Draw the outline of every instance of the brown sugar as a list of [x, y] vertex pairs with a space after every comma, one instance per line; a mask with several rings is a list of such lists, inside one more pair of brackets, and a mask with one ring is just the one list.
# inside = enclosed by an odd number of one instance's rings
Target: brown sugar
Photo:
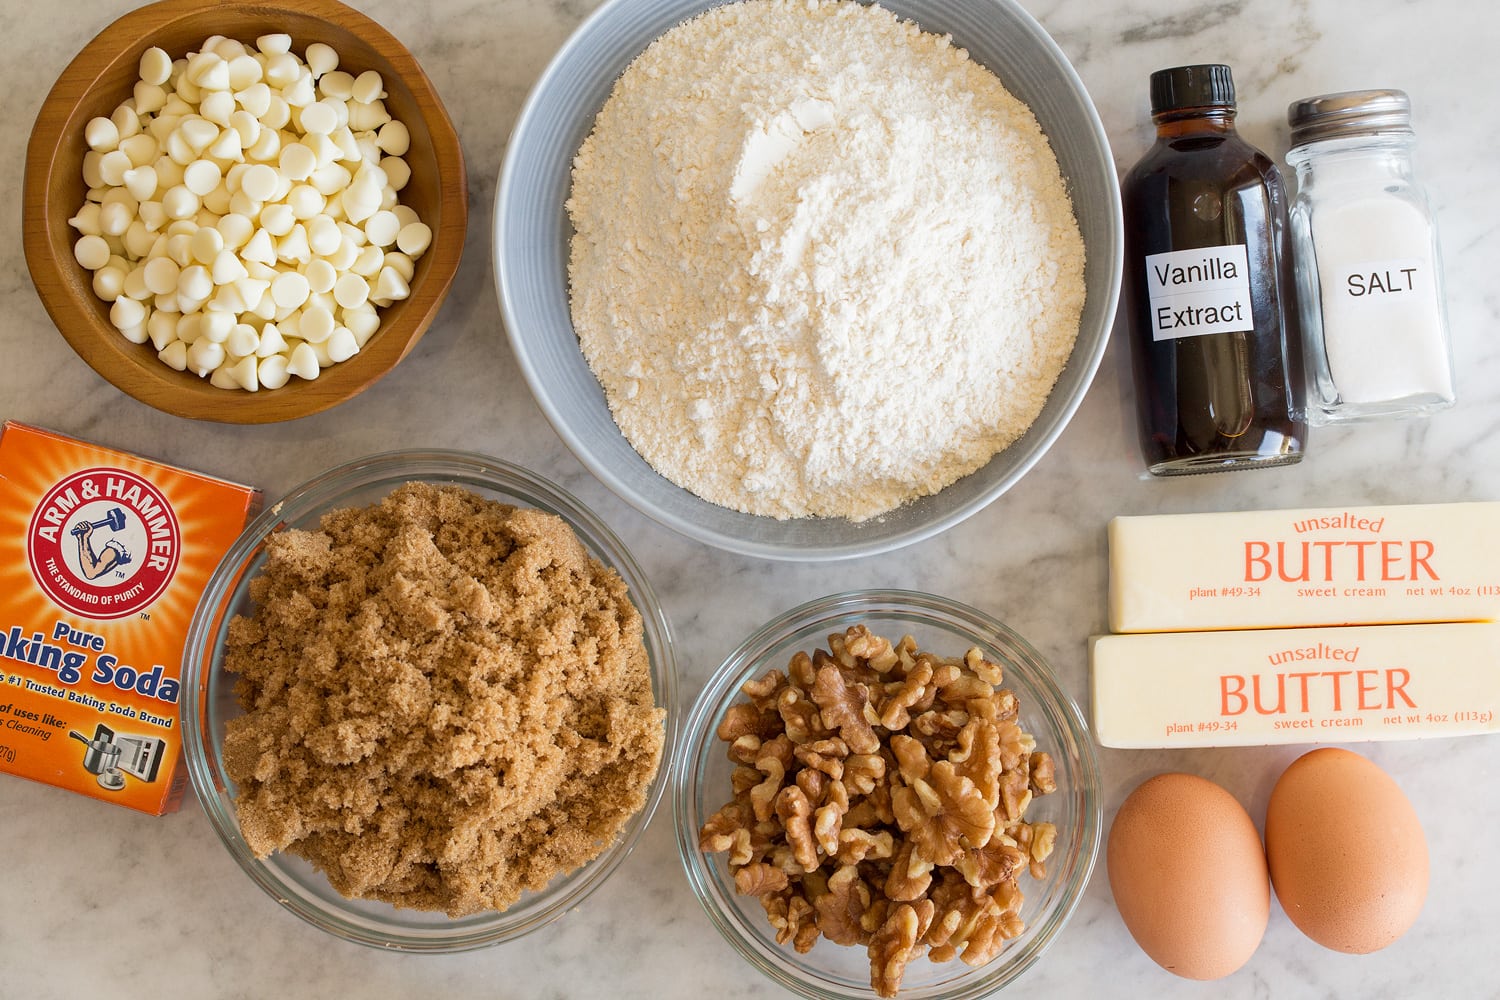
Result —
[[568, 525], [556, 516], [483, 498], [458, 487], [408, 483], [373, 507], [331, 511], [316, 531], [286, 530], [269, 538], [264, 570], [249, 586], [255, 612], [230, 622], [224, 667], [239, 675], [237, 694], [246, 714], [229, 722], [224, 747], [226, 772], [239, 785], [236, 803], [241, 831], [257, 857], [285, 849], [312, 862], [341, 894], [458, 916], [512, 905], [521, 896], [599, 855], [644, 802], [662, 752], [664, 712], [654, 702], [640, 617], [619, 575], [589, 555]]

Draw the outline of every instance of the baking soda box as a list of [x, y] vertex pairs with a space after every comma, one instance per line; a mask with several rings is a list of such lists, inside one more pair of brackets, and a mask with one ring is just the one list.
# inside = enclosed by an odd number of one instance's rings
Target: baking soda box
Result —
[[199, 597], [218, 562], [260, 503], [255, 490], [9, 421], [0, 430], [0, 770], [157, 815], [176, 809], [188, 780], [181, 762], [180, 671], [187, 630]]

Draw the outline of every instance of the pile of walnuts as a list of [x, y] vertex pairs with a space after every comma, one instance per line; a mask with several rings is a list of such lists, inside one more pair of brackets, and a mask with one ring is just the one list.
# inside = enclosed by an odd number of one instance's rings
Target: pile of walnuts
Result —
[[807, 953], [820, 935], [837, 944], [867, 946], [873, 987], [882, 997], [895, 997], [907, 963], [925, 952], [933, 962], [959, 958], [973, 967], [989, 962], [1022, 930], [1020, 873], [1041, 879], [1056, 838], [1055, 825], [1022, 820], [1032, 796], [1056, 790], [1053, 761], [1017, 723], [1017, 698], [999, 685], [1002, 670], [973, 647], [959, 660], [920, 651], [909, 634], [895, 645], [859, 624], [828, 638], [828, 649], [795, 654], [788, 665], [742, 686], [748, 700], [730, 707], [716, 733], [729, 747], [734, 799], [708, 819], [700, 833], [701, 850], [728, 853], [738, 892], [758, 896], [780, 941]]

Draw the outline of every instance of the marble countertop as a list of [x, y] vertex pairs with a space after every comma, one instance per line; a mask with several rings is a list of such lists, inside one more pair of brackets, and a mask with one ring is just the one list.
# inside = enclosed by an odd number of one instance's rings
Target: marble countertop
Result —
[[[1482, 103], [1500, 87], [1492, 43], [1500, 33], [1500, 9], [1452, 0], [1371, 0], [1356, 11], [1330, 0], [1029, 1], [1027, 5], [1073, 61], [1097, 103], [1122, 171], [1150, 144], [1145, 78], [1156, 68], [1190, 62], [1229, 61], [1239, 84], [1242, 132], [1277, 158], [1286, 152], [1285, 106], [1300, 96], [1361, 87], [1400, 86], [1414, 99], [1420, 161], [1442, 228], [1461, 404], [1427, 421], [1319, 430], [1305, 462], [1293, 468], [1158, 482], [1142, 475], [1121, 329], [1072, 425], [1030, 475], [981, 513], [938, 537], [889, 555], [828, 565], [777, 564], [729, 555], [676, 536], [618, 500], [565, 449], [531, 399], [504, 340], [490, 270], [491, 203], [508, 131], [533, 80], [595, 0], [356, 0], [414, 50], [448, 105], [468, 156], [472, 215], [467, 252], [450, 298], [430, 331], [400, 368], [357, 399], [319, 416], [262, 428], [195, 423], [160, 413], [121, 394], [95, 375], [56, 333], [28, 280], [22, 253], [20, 188], [25, 136], [50, 84], [80, 47], [133, 0], [91, 0], [63, 5], [0, 3], [0, 47], [10, 96], [0, 104], [0, 165], [12, 188], [0, 211], [0, 414], [261, 486], [272, 499], [331, 464], [392, 447], [447, 447], [482, 451], [528, 466], [581, 497], [623, 537], [644, 565], [674, 626], [686, 693], [695, 695], [712, 669], [750, 630], [791, 605], [847, 587], [914, 585], [978, 606], [1006, 621], [1042, 651], [1076, 700], [1087, 705], [1086, 635], [1105, 629], [1105, 523], [1113, 514], [1500, 498], [1499, 200], [1494, 181], [1500, 137]], [[178, 814], [155, 819], [5, 775], [0, 782], [0, 997], [231, 997], [768, 997], [781, 995], [713, 932], [682, 876], [664, 806], [622, 871], [576, 912], [518, 942], [456, 956], [391, 955], [335, 940], [305, 925], [247, 880], [221, 845], [191, 794]], [[1500, 738], [1363, 745], [1401, 784], [1423, 818], [1432, 860], [1431, 890], [1417, 926], [1386, 951], [1360, 958], [1329, 952], [1302, 936], [1275, 904], [1262, 947], [1238, 974], [1207, 988], [1168, 976], [1138, 951], [1116, 913], [1101, 861], [1078, 910], [1050, 952], [1011, 989], [1032, 996], [1469, 998], [1500, 996], [1493, 954], [1500, 866]], [[1304, 747], [1165, 752], [1102, 751], [1106, 823], [1135, 783], [1162, 770], [1186, 770], [1223, 782], [1259, 819], [1276, 776]]]

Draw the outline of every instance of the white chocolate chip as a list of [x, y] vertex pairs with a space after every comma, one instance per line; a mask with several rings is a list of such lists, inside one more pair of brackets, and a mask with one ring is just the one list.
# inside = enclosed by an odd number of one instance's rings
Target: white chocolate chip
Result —
[[106, 302], [114, 302], [122, 293], [124, 280], [126, 273], [125, 269], [114, 266], [107, 266], [95, 272], [92, 284], [92, 289], [98, 298]]
[[155, 168], [148, 164], [134, 168], [125, 172], [122, 179], [125, 187], [138, 202], [148, 200], [157, 192], [158, 180]]
[[257, 82], [235, 93], [235, 100], [245, 112], [257, 119], [257, 126], [260, 124], [258, 120], [269, 111], [272, 94], [271, 88], [265, 82]]
[[244, 172], [240, 180], [242, 193], [257, 201], [264, 202], [274, 194], [278, 180], [275, 170], [266, 164], [256, 164]]
[[322, 43], [313, 43], [307, 47], [304, 58], [307, 66], [314, 76], [321, 76], [336, 69], [339, 64], [339, 55], [332, 47]]
[[188, 348], [187, 357], [188, 368], [201, 377], [205, 377], [221, 365], [225, 359], [225, 352], [221, 344], [205, 337], [201, 337]]
[[284, 33], [274, 33], [260, 36], [256, 39], [256, 48], [261, 52], [269, 56], [288, 52], [291, 47], [291, 36]]
[[178, 294], [193, 300], [202, 301], [207, 299], [213, 293], [214, 285], [209, 270], [201, 265], [193, 265], [183, 269], [179, 277]]
[[161, 204], [168, 217], [177, 220], [187, 220], [195, 217], [201, 205], [200, 199], [184, 185], [178, 185], [170, 189], [162, 195]]
[[339, 278], [337, 270], [326, 260], [319, 258], [309, 261], [303, 271], [304, 275], [308, 280], [310, 289], [313, 294], [329, 293], [333, 291]]
[[205, 94], [200, 106], [200, 115], [206, 120], [223, 128], [228, 126], [232, 115], [238, 108], [233, 94], [226, 90], [217, 90]]
[[172, 59], [164, 50], [158, 47], [150, 47], [142, 54], [139, 65], [139, 75], [142, 82], [157, 86], [161, 86], [167, 83], [171, 75], [172, 69]]
[[303, 108], [300, 119], [303, 128], [307, 133], [327, 135], [339, 127], [339, 117], [331, 102], [324, 100], [311, 103]]
[[287, 365], [288, 372], [301, 378], [309, 380], [317, 378], [320, 370], [317, 356], [312, 347], [303, 342], [293, 349], [288, 358]]
[[286, 355], [276, 353], [262, 358], [258, 363], [257, 372], [260, 384], [264, 388], [273, 390], [280, 388], [286, 384], [289, 379], [288, 362]]
[[377, 137], [377, 144], [382, 151], [390, 155], [399, 157], [405, 155], [410, 147], [410, 135], [407, 126], [398, 121], [393, 120], [386, 123], [380, 127]]
[[194, 154], [200, 154], [219, 137], [220, 128], [212, 122], [200, 117], [184, 119], [178, 131]]
[[354, 81], [350, 95], [354, 101], [363, 104], [369, 104], [386, 96], [383, 87], [383, 82], [379, 73], [373, 70], [368, 70], [360, 74]]
[[234, 92], [239, 92], [260, 81], [265, 73], [259, 60], [247, 54], [241, 54], [229, 60], [229, 86]]
[[298, 272], [283, 272], [271, 283], [271, 294], [279, 308], [294, 309], [301, 306], [307, 299], [310, 290], [306, 278]]
[[345, 325], [352, 333], [361, 348], [371, 339], [379, 327], [379, 317], [373, 306], [367, 304], [361, 307], [346, 311], [344, 315]]
[[159, 310], [152, 313], [147, 319], [146, 326], [148, 336], [153, 346], [159, 352], [172, 342], [177, 339], [177, 329], [180, 319], [178, 314], [163, 310]]
[[179, 265], [170, 257], [162, 256], [150, 259], [144, 266], [144, 275], [147, 288], [155, 295], [173, 294], [177, 291], [180, 273]]
[[403, 158], [396, 156], [386, 156], [381, 159], [380, 165], [387, 175], [388, 183], [391, 189], [397, 192], [404, 190], [410, 180], [411, 172], [409, 165]]
[[371, 294], [371, 299], [378, 305], [406, 299], [410, 294], [410, 288], [408, 282], [392, 267], [382, 267], [376, 281]]
[[223, 344], [228, 338], [236, 324], [234, 315], [228, 312], [215, 310], [209, 310], [201, 314], [199, 334], [201, 338], [214, 343]]
[[108, 245], [103, 238], [97, 235], [85, 235], [74, 244], [74, 256], [78, 263], [87, 270], [96, 271], [106, 266], [109, 262], [111, 255]]
[[260, 219], [261, 226], [270, 236], [279, 238], [288, 234], [296, 223], [295, 211], [289, 206], [283, 203], [275, 203], [267, 206], [261, 214]]
[[327, 202], [325, 197], [309, 184], [294, 185], [288, 193], [285, 200], [298, 221], [310, 221], [316, 218], [323, 218], [322, 214]]
[[368, 299], [370, 291], [368, 282], [358, 274], [352, 273], [345, 273], [338, 279], [333, 288], [333, 294], [338, 305], [346, 310], [354, 310], [364, 305]]
[[167, 94], [161, 86], [142, 80], [136, 82], [133, 88], [132, 97], [138, 114], [153, 114], [161, 110], [165, 106]]
[[258, 362], [254, 355], [243, 357], [227, 369], [227, 374], [237, 386], [251, 392], [257, 391], [259, 387], [258, 368]]
[[286, 126], [290, 120], [291, 109], [287, 101], [277, 94], [273, 93], [268, 105], [266, 112], [259, 117], [262, 123], [267, 129], [278, 130]]
[[127, 103], [119, 106], [110, 117], [118, 132], [121, 140], [140, 133], [141, 129], [139, 117], [133, 107]]
[[190, 239], [190, 250], [194, 261], [200, 264], [211, 265], [219, 254], [225, 247], [225, 240], [219, 229], [213, 227], [203, 226], [198, 229]]
[[343, 71], [336, 70], [322, 75], [318, 81], [318, 90], [328, 98], [346, 102], [352, 97], [355, 80], [353, 76]]
[[256, 230], [241, 251], [241, 255], [244, 261], [270, 265], [276, 263], [276, 252], [271, 236], [264, 228]]
[[160, 146], [156, 139], [150, 134], [142, 133], [122, 140], [119, 146], [119, 150], [125, 153], [131, 163], [132, 167], [142, 167], [152, 164], [159, 154]]
[[146, 320], [146, 308], [134, 298], [126, 297], [116, 299], [110, 310], [110, 322], [118, 329], [123, 330], [144, 324]]
[[300, 75], [301, 67], [297, 58], [288, 52], [282, 52], [268, 56], [265, 65], [265, 81], [273, 87], [284, 88], [293, 83]]
[[121, 242], [126, 255], [136, 259], [142, 259], [150, 256], [159, 236], [148, 231], [144, 223], [138, 217], [130, 225], [125, 234], [121, 238]]
[[282, 336], [278, 324], [267, 322], [261, 328], [255, 353], [259, 357], [264, 358], [288, 353], [289, 349], [285, 340]]
[[118, 237], [123, 235], [128, 228], [133, 217], [129, 209], [125, 204], [116, 201], [100, 207], [99, 220], [102, 235]]
[[234, 283], [248, 277], [248, 272], [244, 264], [234, 251], [223, 249], [213, 258], [211, 273], [213, 283], [218, 286]]
[[308, 243], [305, 228], [299, 223], [294, 225], [288, 233], [277, 242], [276, 250], [278, 259], [290, 263], [301, 265], [308, 263], [311, 257], [311, 253]]
[[363, 228], [369, 243], [383, 249], [395, 243], [401, 228], [398, 218], [390, 211], [381, 210], [376, 212], [366, 220]]
[[387, 253], [384, 258], [383, 265], [394, 269], [408, 284], [414, 279], [415, 271], [415, 261], [409, 256], [398, 251]]
[[244, 160], [243, 143], [240, 132], [232, 126], [232, 114], [230, 118], [231, 126], [224, 129], [218, 138], [209, 146], [207, 151], [208, 155], [218, 160], [239, 162]]
[[234, 326], [224, 343], [227, 354], [232, 357], [240, 357], [253, 356], [257, 349], [259, 341], [259, 335], [254, 327], [245, 323], [239, 323]]
[[294, 181], [305, 181], [318, 167], [318, 156], [308, 147], [300, 143], [291, 143], [281, 147], [279, 164], [282, 175]]
[[117, 127], [111, 119], [104, 117], [97, 117], [90, 120], [85, 126], [84, 134], [86, 142], [91, 149], [100, 153], [109, 152], [117, 148], [121, 137]]
[[169, 343], [158, 351], [158, 358], [168, 366], [178, 371], [184, 371], [187, 367], [187, 357], [188, 345], [179, 339]]
[[219, 186], [223, 177], [221, 169], [217, 163], [208, 159], [199, 159], [188, 165], [184, 170], [183, 186], [200, 198], [209, 194]]
[[341, 326], [336, 328], [329, 337], [326, 343], [326, 351], [330, 359], [336, 363], [342, 362], [354, 356], [360, 350], [360, 346], [349, 329]]
[[99, 162], [99, 169], [100, 177], [104, 185], [115, 187], [122, 185], [125, 173], [134, 168], [134, 164], [127, 153], [117, 148], [101, 155]]

